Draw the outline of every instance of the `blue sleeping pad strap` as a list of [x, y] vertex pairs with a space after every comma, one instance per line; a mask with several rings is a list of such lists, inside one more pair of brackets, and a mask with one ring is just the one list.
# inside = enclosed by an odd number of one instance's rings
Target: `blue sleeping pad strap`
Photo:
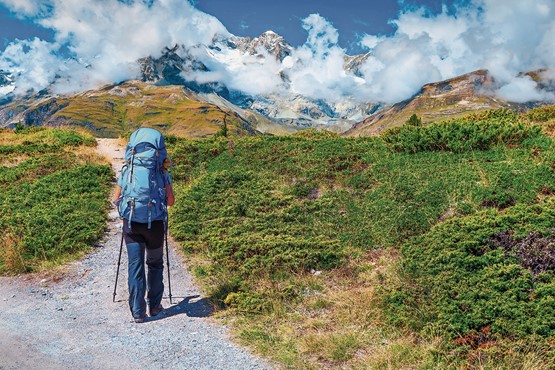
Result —
[[132, 230], [132, 221], [134, 213], [135, 207], [135, 198], [132, 198], [131, 201], [131, 207], [129, 221], [129, 229]]
[[151, 201], [149, 201], [148, 206], [148, 229], [151, 229], [152, 214], [151, 209], [152, 204]]

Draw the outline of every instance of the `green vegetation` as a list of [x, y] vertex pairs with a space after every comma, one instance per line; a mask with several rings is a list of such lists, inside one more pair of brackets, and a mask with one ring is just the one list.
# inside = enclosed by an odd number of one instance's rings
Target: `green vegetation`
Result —
[[245, 128], [246, 124], [238, 117], [232, 113], [221, 109], [214, 105], [194, 100], [187, 96], [181, 87], [175, 86], [156, 86], [135, 82], [127, 82], [117, 86], [109, 86], [95, 93], [78, 95], [70, 97], [57, 99], [54, 103], [50, 101], [44, 104], [56, 104], [61, 108], [53, 114], [51, 120], [79, 125], [90, 130], [94, 135], [114, 137], [121, 136], [127, 136], [138, 127], [144, 126], [153, 127], [165, 133], [186, 137], [204, 137], [212, 135], [221, 130], [226, 125], [225, 130], [234, 135], [242, 135], [249, 134], [249, 130]]
[[421, 368], [544, 368], [555, 360], [554, 331], [555, 313], [552, 232], [555, 185], [553, 143], [538, 127], [527, 125], [518, 116], [506, 111], [495, 111], [425, 127], [407, 124], [376, 138], [342, 138], [324, 133], [309, 132], [287, 137], [236, 138], [232, 157], [225, 137], [198, 140], [168, 139], [175, 168], [177, 202], [171, 213], [171, 231], [194, 262], [192, 269], [211, 295], [234, 318], [239, 338], [290, 367]]
[[[389, 130], [382, 137], [344, 138], [326, 131], [307, 130], [287, 137], [236, 137], [233, 124], [216, 126], [212, 137], [204, 139], [183, 139], [170, 135], [165, 138], [175, 165], [173, 174], [177, 204], [171, 209], [170, 230], [188, 255], [192, 270], [221, 311], [219, 315], [230, 319], [240, 340], [291, 368], [489, 368], [549, 369], [555, 361], [555, 144], [550, 136], [551, 112], [548, 108], [518, 115], [506, 110], [484, 112], [424, 127], [415, 115], [403, 126]], [[111, 170], [89, 152], [96, 143], [91, 136], [68, 130], [18, 128], [14, 131], [3, 131], [0, 140], [0, 226], [5, 231], [0, 239], [0, 274], [9, 274], [39, 269], [77, 258], [103, 234]], [[132, 109], [120, 115], [122, 124], [136, 118]]]
[[[502, 336], [527, 337], [532, 335], [549, 337], [555, 335], [555, 281], [553, 272], [555, 267], [555, 239], [550, 229], [555, 219], [554, 199], [550, 199], [542, 204], [530, 204], [521, 203], [502, 211], [489, 209], [464, 217], [452, 219], [435, 227], [431, 231], [403, 246], [403, 272], [411, 276], [411, 284], [393, 292], [388, 300], [396, 321], [411, 324], [420, 330], [429, 323], [442, 327], [447, 335], [465, 338], [483, 332], [482, 341], [489, 341]], [[529, 264], [509, 246], [518, 244], [525, 236], [530, 239], [524, 251], [532, 256]], [[544, 236], [546, 243], [539, 242]], [[422, 305], [428, 308], [421, 311]]]
[[427, 151], [449, 151], [458, 153], [473, 150], [486, 150], [497, 145], [516, 145], [529, 138], [533, 139], [538, 137], [541, 132], [541, 127], [527, 125], [521, 122], [516, 114], [510, 111], [502, 110], [478, 115], [473, 115], [465, 119], [456, 119], [422, 127], [419, 123], [418, 119], [415, 115], [403, 126], [390, 129], [384, 135], [384, 139], [394, 150], [412, 153]]
[[555, 106], [543, 106], [527, 111], [523, 116], [530, 121], [533, 122], [543, 123], [555, 120]]
[[406, 125], [409, 126], [418, 126], [416, 127], [422, 126], [422, 120], [415, 114], [414, 114], [407, 120]]
[[70, 130], [31, 128], [26, 130], [20, 127], [15, 132], [4, 130], [0, 136], [0, 151], [3, 155], [0, 161], [0, 227], [3, 231], [0, 241], [0, 274], [12, 274], [37, 270], [49, 265], [55, 265], [78, 257], [102, 236], [104, 230], [107, 194], [112, 174], [108, 165], [101, 164], [101, 160], [90, 153], [96, 143], [93, 137]]

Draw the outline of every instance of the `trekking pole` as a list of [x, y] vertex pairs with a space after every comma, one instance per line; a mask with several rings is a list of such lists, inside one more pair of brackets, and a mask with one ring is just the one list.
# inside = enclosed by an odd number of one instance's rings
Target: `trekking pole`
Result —
[[168, 222], [166, 218], [166, 222], [165, 239], [166, 245], [167, 265], [168, 286], [169, 294], [170, 304], [173, 304], [172, 299], [171, 287], [170, 270], [169, 256], [168, 237]]
[[119, 275], [119, 271], [121, 262], [122, 250], [124, 238], [123, 234], [123, 230], [122, 228], [122, 233], [120, 247], [118, 260], [116, 277], [115, 282], [113, 296], [113, 302], [115, 302], [116, 292], [118, 279]]

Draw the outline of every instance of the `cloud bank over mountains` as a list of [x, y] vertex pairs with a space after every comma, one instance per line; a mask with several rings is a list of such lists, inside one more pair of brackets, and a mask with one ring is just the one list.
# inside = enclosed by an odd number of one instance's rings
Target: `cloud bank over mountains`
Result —
[[338, 30], [327, 20], [315, 13], [306, 17], [301, 26], [308, 32], [305, 44], [292, 49], [291, 55], [280, 60], [259, 49], [264, 58], [243, 53], [237, 49], [225, 48], [218, 50], [200, 47], [232, 36], [218, 19], [202, 12], [184, 0], [0, 0], [6, 6], [19, 16], [56, 31], [53, 43], [38, 39], [13, 41], [0, 54], [0, 70], [9, 71], [15, 78], [14, 93], [19, 95], [43, 89], [54, 83], [53, 91], [57, 93], [75, 92], [96, 87], [100, 84], [138, 78], [140, 74], [137, 60], [146, 56], [159, 57], [165, 46], [182, 45], [196, 58], [208, 67], [210, 71], [196, 71], [184, 77], [199, 82], [220, 82], [233, 89], [256, 95], [283, 94], [299, 94], [312, 99], [370, 101], [392, 103], [407, 99], [417, 92], [423, 84], [444, 80], [479, 69], [488, 69], [498, 83], [495, 93], [498, 97], [515, 102], [534, 100], [555, 100], [554, 93], [539, 89], [533, 78], [519, 73], [546, 69], [544, 78], [551, 79], [555, 66], [555, 0], [535, 0], [531, 2], [516, 0], [470, 0], [434, 15], [424, 8], [404, 9], [393, 22], [397, 31], [390, 36], [362, 35], [360, 42], [370, 54], [356, 74], [345, 71], [345, 50], [338, 45]]

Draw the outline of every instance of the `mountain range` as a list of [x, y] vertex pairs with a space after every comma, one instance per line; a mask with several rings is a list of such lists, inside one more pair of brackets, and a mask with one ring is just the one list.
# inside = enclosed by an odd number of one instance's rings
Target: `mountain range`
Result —
[[[169, 132], [188, 137], [199, 137], [211, 135], [229, 124], [238, 134], [255, 134], [260, 133], [285, 134], [308, 128], [322, 128], [354, 136], [378, 134], [385, 129], [402, 124], [414, 113], [425, 123], [461, 116], [468, 112], [501, 108], [524, 109], [543, 104], [539, 102], [513, 103], [496, 98], [491, 92], [496, 83], [487, 70], [476, 71], [444, 81], [427, 84], [411, 98], [395, 104], [387, 105], [372, 101], [361, 102], [351, 98], [329, 100], [312, 98], [294, 93], [288, 88], [289, 93], [250, 94], [230, 87], [221, 82], [200, 82], [190, 76], [198, 72], [209, 72], [211, 68], [197, 57], [201, 52], [216, 60], [226, 53], [237, 52], [257, 59], [272, 58], [281, 62], [291, 55], [293, 49], [280, 35], [268, 30], [257, 38], [239, 37], [216, 37], [210, 45], [199, 45], [193, 48], [176, 45], [164, 49], [159, 57], [148, 56], [138, 60], [140, 75], [138, 80], [105, 85], [93, 90], [60, 96], [52, 93], [48, 89], [22, 97], [9, 95], [18, 77], [0, 69], [0, 96], [5, 96], [0, 102], [0, 127], [12, 127], [19, 123], [26, 125], [77, 125], [86, 127], [100, 136], [113, 136], [128, 128], [144, 124], [159, 127]], [[344, 56], [344, 73], [355, 76], [360, 76], [360, 68], [371, 54]], [[284, 86], [289, 87], [290, 81], [284, 72], [278, 77]]]

